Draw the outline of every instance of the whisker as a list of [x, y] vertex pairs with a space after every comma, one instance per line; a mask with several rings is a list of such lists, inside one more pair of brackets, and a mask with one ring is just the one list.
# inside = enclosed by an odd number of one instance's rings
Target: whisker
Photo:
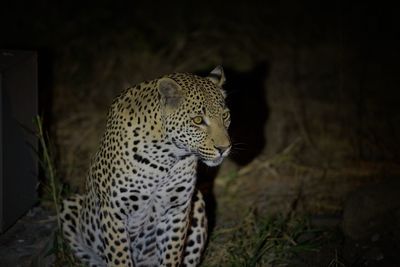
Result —
[[232, 149], [239, 150], [248, 150], [248, 145], [244, 143], [233, 143], [232, 145]]
[[239, 142], [231, 142], [235, 145], [247, 145], [247, 143]]
[[250, 149], [245, 148], [239, 148], [241, 147], [237, 148], [239, 147], [235, 147], [231, 149], [231, 153], [233, 151], [237, 152], [235, 151], [246, 151]]
[[236, 145], [247, 145], [249, 144], [245, 143], [234, 142], [231, 144]]
[[238, 151], [240, 150], [231, 150], [230, 155], [236, 155], [240, 154], [241, 151], [246, 151], [244, 149], [242, 150]]

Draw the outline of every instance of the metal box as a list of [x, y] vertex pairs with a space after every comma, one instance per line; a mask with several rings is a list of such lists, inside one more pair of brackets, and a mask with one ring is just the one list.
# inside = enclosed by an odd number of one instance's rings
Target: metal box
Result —
[[9, 227], [30, 208], [36, 203], [37, 199], [36, 187], [37, 187], [38, 162], [36, 153], [38, 145], [36, 136], [34, 134], [34, 117], [36, 116], [38, 107], [37, 53], [28, 51], [20, 51], [0, 50], [0, 232], [4, 232]]

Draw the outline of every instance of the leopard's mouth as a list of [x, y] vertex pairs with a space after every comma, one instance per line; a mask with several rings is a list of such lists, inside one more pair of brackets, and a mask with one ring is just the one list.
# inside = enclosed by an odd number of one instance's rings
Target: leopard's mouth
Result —
[[220, 165], [225, 158], [229, 155], [230, 149], [231, 148], [226, 149], [222, 154], [221, 151], [215, 151], [203, 150], [200, 148], [196, 153], [200, 160], [207, 165], [211, 167], [214, 167]]
[[213, 167], [217, 166], [221, 164], [225, 157], [223, 156], [219, 156], [213, 159], [206, 159], [202, 158], [202, 162], [206, 164], [208, 166]]

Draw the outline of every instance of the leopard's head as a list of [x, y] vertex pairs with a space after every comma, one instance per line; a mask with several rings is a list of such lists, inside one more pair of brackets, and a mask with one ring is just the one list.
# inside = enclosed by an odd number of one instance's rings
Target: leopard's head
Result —
[[158, 86], [162, 118], [165, 133], [167, 137], [177, 148], [177, 156], [182, 156], [190, 154], [194, 154], [208, 166], [215, 166], [220, 164], [225, 157], [229, 154], [231, 147], [231, 142], [227, 130], [230, 123], [230, 114], [225, 102], [225, 93], [222, 88], [225, 81], [225, 77], [222, 67], [217, 67], [206, 77], [201, 77], [190, 74], [172, 74], [159, 79]]

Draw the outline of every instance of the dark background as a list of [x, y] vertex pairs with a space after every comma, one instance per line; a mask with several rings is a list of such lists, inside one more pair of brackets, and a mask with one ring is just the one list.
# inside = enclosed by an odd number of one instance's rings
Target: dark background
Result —
[[[227, 78], [228, 103], [232, 112], [231, 133], [235, 146], [228, 164], [220, 170], [223, 175], [234, 172], [236, 187], [230, 191], [234, 200], [218, 199], [222, 191], [215, 183], [216, 171], [206, 170], [201, 187], [209, 191], [213, 223], [222, 225], [241, 216], [239, 211], [255, 205], [259, 213], [284, 212], [296, 205], [296, 212], [331, 218], [338, 224], [346, 237], [337, 249], [343, 252], [343, 260], [349, 267], [367, 263], [371, 266], [393, 266], [398, 259], [394, 252], [400, 247], [392, 238], [399, 236], [400, 214], [397, 194], [399, 186], [400, 121], [399, 64], [400, 54], [399, 9], [387, 3], [373, 2], [327, 1], [249, 1], [236, 3], [232, 1], [198, 2], [184, 1], [156, 3], [136, 3], [132, 1], [60, 2], [46, 1], [16, 2], [0, 4], [0, 48], [39, 51], [39, 70], [40, 110], [57, 148], [59, 173], [73, 189], [80, 190], [91, 153], [95, 150], [104, 125], [106, 111], [114, 96], [123, 89], [138, 82], [172, 72], [181, 71], [204, 74], [220, 63], [224, 66]], [[357, 241], [367, 245], [367, 250], [355, 249]], [[371, 245], [371, 237], [379, 233], [380, 241]], [[219, 215], [217, 207], [229, 207]], [[374, 227], [366, 227], [372, 220]]]

